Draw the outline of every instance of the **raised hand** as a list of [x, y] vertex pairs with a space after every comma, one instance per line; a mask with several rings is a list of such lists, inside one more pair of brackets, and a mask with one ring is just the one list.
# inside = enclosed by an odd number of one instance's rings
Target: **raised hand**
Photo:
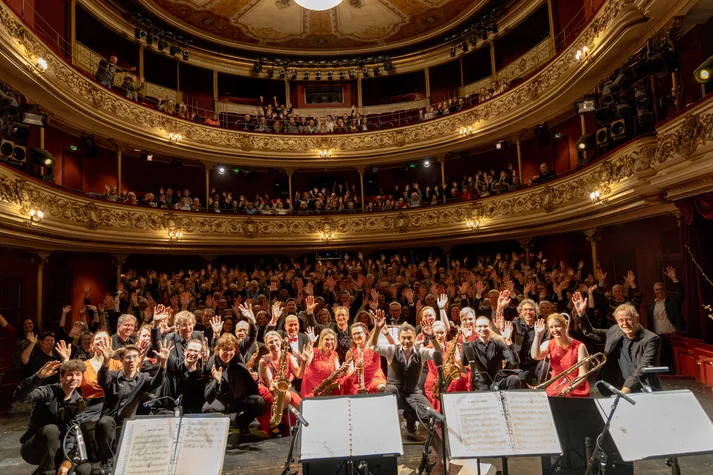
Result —
[[168, 360], [170, 353], [173, 349], [175, 345], [171, 343], [169, 343], [164, 346], [160, 340], [159, 342], [159, 348], [157, 352], [157, 357], [161, 362], [163, 364]]
[[475, 285], [476, 295], [476, 297], [482, 297], [482, 295], [485, 289], [483, 284], [482, 281], [478, 280]]
[[213, 331], [214, 335], [220, 335], [221, 332], [223, 327], [223, 323], [221, 318], [218, 314], [211, 319], [211, 327]]
[[59, 340], [55, 347], [55, 351], [60, 355], [63, 361], [69, 361], [71, 354], [71, 344], [67, 344], [64, 340]]
[[306, 333], [313, 345], [318, 339], [318, 337], [315, 333], [315, 329], [312, 327], [307, 327], [306, 329]]
[[670, 278], [673, 282], [678, 282], [678, 280], [676, 276], [676, 271], [674, 267], [672, 266], [667, 266], [665, 270], [664, 275], [665, 275]]
[[97, 357], [100, 357], [104, 361], [108, 361], [113, 356], [113, 352], [110, 346], [104, 341], [100, 340], [95, 343], [94, 347], [94, 351]]
[[501, 291], [499, 296], [498, 299], [498, 306], [497, 310], [498, 312], [505, 308], [508, 304], [509, 306], [511, 293], [508, 289], [504, 289], [506, 290]]
[[542, 334], [546, 330], [546, 326], [545, 321], [542, 317], [535, 322], [535, 323], [534, 327], [536, 335], [538, 335]]
[[26, 339], [30, 342], [30, 344], [34, 345], [36, 344], [38, 340], [38, 336], [32, 332], [28, 332], [26, 335]]
[[212, 368], [211, 373], [213, 378], [216, 382], [220, 384], [222, 380], [222, 368], [217, 368], [219, 367], [215, 364]]
[[281, 316], [283, 307], [280, 301], [276, 301], [272, 306], [272, 316], [271, 325], [276, 325], [278, 320]]
[[315, 299], [313, 295], [308, 295], [305, 299], [306, 311], [308, 315], [313, 315], [315, 310], [318, 305], [319, 304], [315, 302]]
[[412, 303], [413, 301], [414, 291], [410, 288], [407, 289], [405, 289], [402, 293], [409, 303]]
[[588, 298], [584, 298], [580, 292], [575, 292], [572, 297], [572, 302], [576, 311], [577, 311], [578, 315], [583, 316], [586, 312], [588, 302]]
[[512, 335], [513, 330], [513, 326], [512, 322], [506, 321], [508, 322], [504, 322], [504, 327], [501, 333], [502, 338], [507, 341], [508, 343]]
[[69, 313], [72, 309], [71, 305], [67, 305], [62, 308], [62, 314], [65, 315]]
[[445, 310], [448, 303], [448, 296], [445, 294], [440, 294], [439, 298], [437, 300], [437, 304], [440, 309]]
[[180, 302], [182, 307], [186, 307], [190, 304], [191, 300], [191, 295], [187, 292], [183, 292], [180, 296]]
[[247, 318], [253, 323], [255, 323], [255, 317], [252, 308], [252, 303], [250, 299], [248, 299], [241, 305], [236, 306], [240, 314]]
[[386, 320], [385, 314], [384, 310], [380, 309], [377, 309], [374, 313], [374, 319], [375, 327], [376, 331], [381, 331], [381, 329], [385, 326]]
[[496, 315], [494, 323], [495, 328], [496, 328], [501, 335], [505, 328], [505, 324], [506, 322], [504, 316], [500, 314], [501, 315]]
[[57, 361], [49, 361], [37, 372], [37, 376], [42, 379], [55, 375], [58, 371], [60, 366], [61, 366], [61, 362]]

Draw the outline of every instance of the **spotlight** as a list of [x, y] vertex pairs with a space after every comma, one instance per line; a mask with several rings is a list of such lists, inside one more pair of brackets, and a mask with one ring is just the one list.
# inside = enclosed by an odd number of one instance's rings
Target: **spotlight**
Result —
[[180, 47], [176, 46], [177, 45], [172, 45], [169, 51], [171, 56], [175, 56], [177, 54], [181, 51]]
[[53, 168], [55, 166], [56, 160], [49, 151], [39, 148], [31, 148], [30, 151], [31, 165], [31, 174], [46, 181], [52, 181], [54, 177]]
[[393, 67], [391, 59], [387, 57], [384, 61], [383, 66], [385, 71], [389, 72], [392, 68]]
[[137, 26], [135, 29], [135, 38], [138, 39], [142, 39], [146, 37], [146, 31], [141, 28]]
[[225, 173], [225, 168], [221, 166], [222, 167], [218, 167], [218, 172], [220, 175], [224, 175]]
[[291, 69], [289, 73], [292, 80], [296, 80], [297, 76], [297, 71], [293, 69], [292, 71]]
[[[677, 64], [675, 56], [671, 50], [662, 50], [662, 51], [649, 56], [646, 61], [646, 67], [650, 74], [657, 76], [659, 78], [664, 78], [669, 74], [677, 69]], [[707, 69], [711, 69], [708, 65]], [[705, 65], [708, 61], [706, 59]], [[695, 78], [695, 71], [694, 76]]]
[[500, 139], [496, 144], [496, 149], [503, 149], [507, 147], [507, 141], [504, 139]]
[[429, 168], [430, 166], [431, 165], [429, 160], [425, 160], [423, 164], [423, 165], [425, 168]]
[[380, 73], [380, 69], [377, 67], [375, 67], [373, 71], [375, 77], [379, 77]]
[[158, 43], [158, 49], [159, 51], [163, 51], [168, 45], [167, 41], [165, 39], [161, 38]]
[[473, 35], [470, 39], [470, 44], [474, 47], [476, 46], [477, 42], [477, 36]]
[[580, 115], [596, 111], [596, 101], [594, 97], [589, 98], [585, 97], [582, 101], [575, 103], [575, 112]]
[[538, 140], [538, 144], [543, 147], [549, 145], [550, 139], [549, 129], [546, 123], [542, 123], [535, 126], [534, 133]]
[[1, 89], [0, 92], [0, 107], [12, 107], [17, 108], [18, 104], [16, 98], [12, 96], [5, 94]]
[[600, 128], [604, 127], [611, 123], [614, 118], [612, 109], [608, 107], [604, 107], [602, 108], [596, 109], [595, 114], [595, 119], [597, 127]]
[[617, 113], [618, 118], [626, 118], [631, 116], [632, 114], [632, 110], [631, 108], [628, 104], [622, 103], [618, 104], [617, 104], [615, 108]]
[[463, 42], [461, 45], [461, 47], [463, 51], [463, 53], [467, 53], [469, 50], [469, 46], [467, 42]]
[[285, 77], [285, 70], [284, 68], [280, 68], [279, 73], [281, 79], [284, 79]]
[[694, 78], [698, 83], [703, 84], [707, 83], [710, 79], [713, 74], [713, 56], [711, 56], [698, 66], [698, 67], [694, 72]]
[[321, 80], [321, 71], [317, 71], [315, 74], [316, 81], [317, 80]]
[[364, 78], [368, 77], [368, 69], [369, 68], [365, 67], [362, 69], [363, 75]]
[[614, 94], [615, 94], [610, 84], [603, 85], [601, 96], [602, 104], [606, 106], [611, 105], [615, 101]]
[[626, 120], [620, 119], [611, 123], [610, 130], [610, 137], [614, 140], [621, 140], [626, 138], [628, 130]]
[[356, 75], [356, 70], [354, 69], [350, 69], [349, 72], [349, 77], [350, 79], [354, 79]]
[[142, 151], [140, 154], [140, 159], [148, 162], [152, 161], [153, 157], [153, 155], [145, 151]]
[[7, 127], [6, 133], [10, 139], [16, 141], [23, 142], [27, 140], [29, 136], [29, 128], [22, 124], [18, 123], [10, 123]]
[[153, 43], [158, 41], [158, 37], [156, 36], [152, 33], [150, 33], [147, 37], [146, 39], [147, 45], [151, 46]]
[[345, 73], [342, 69], [342, 71], [339, 71], [339, 76], [340, 80], [344, 80], [345, 78]]
[[305, 70], [303, 74], [304, 80], [309, 80], [309, 73], [310, 75], [309, 71]]
[[189, 59], [189, 51], [188, 49], [184, 49], [182, 53], [182, 56], [184, 61], [188, 61]]
[[332, 71], [328, 71], [327, 75], [327, 79], [330, 80], [332, 80], [333, 76], [333, 72]]
[[608, 127], [605, 127], [598, 129], [596, 133], [596, 144], [599, 145], [604, 145], [608, 143], [609, 139], [609, 129]]
[[455, 57], [456, 53], [456, 49], [455, 46], [451, 46], [449, 50], [450, 52], [450, 56], [451, 58]]
[[30, 112], [22, 111], [22, 122], [23, 124], [39, 126], [40, 127], [44, 127], [46, 123], [47, 117], [45, 114], [39, 114]]
[[274, 70], [271, 68], [267, 70], [267, 76], [270, 80], [271, 79], [274, 77]]
[[254, 72], [259, 74], [260, 73], [262, 72], [262, 64], [259, 60], [255, 62], [253, 68]]
[[13, 154], [15, 146], [14, 142], [4, 139], [0, 142], [0, 156], [7, 158], [11, 157]]
[[476, 37], [480, 38], [481, 40], [486, 41], [488, 38], [488, 33], [486, 28], [483, 24], [482, 22], [475, 25]]
[[576, 145], [577, 150], [581, 152], [588, 150], [596, 146], [596, 139], [594, 134], [584, 134], [577, 140]]
[[653, 126], [655, 122], [654, 114], [646, 107], [637, 109], [637, 121], [641, 127], [646, 128]]
[[637, 104], [637, 107], [645, 107], [649, 106], [649, 97], [647, 92], [645, 88], [638, 88], [640, 89], [636, 89], [635, 94], [634, 96]]

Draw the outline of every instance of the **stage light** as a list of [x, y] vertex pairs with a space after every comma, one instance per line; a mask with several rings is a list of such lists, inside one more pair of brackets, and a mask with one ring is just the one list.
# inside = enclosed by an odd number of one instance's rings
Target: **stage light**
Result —
[[632, 109], [629, 105], [624, 103], [619, 103], [621, 104], [617, 104], [615, 108], [618, 118], [626, 118], [631, 116], [632, 114]]
[[221, 175], [225, 174], [225, 168], [221, 166], [221, 167], [218, 168], [218, 173]]
[[10, 139], [16, 141], [21, 142], [25, 142], [29, 137], [29, 128], [22, 124], [18, 123], [12, 123], [7, 124], [6, 133]]
[[620, 140], [625, 139], [627, 135], [627, 131], [626, 122], [623, 118], [615, 121], [611, 123], [610, 130], [611, 138], [614, 140]]
[[429, 168], [430, 166], [431, 165], [429, 160], [425, 160], [423, 164], [423, 165], [425, 168]]
[[158, 49], [159, 51], [163, 51], [168, 45], [167, 41], [165, 39], [161, 38], [158, 43]]
[[356, 70], [354, 69], [350, 69], [349, 72], [349, 77], [350, 79], [354, 79], [356, 75]]
[[[31, 162], [42, 167], [46, 169], [51, 169], [55, 166], [56, 161], [53, 155], [48, 151], [44, 149], [38, 148], [31, 148], [30, 151]], [[40, 172], [40, 177], [42, 178], [53, 175], [51, 170], [45, 170], [50, 173], [44, 173]]]
[[260, 73], [262, 72], [262, 64], [259, 60], [254, 63], [253, 68], [254, 72], [259, 74]]
[[146, 37], [146, 31], [143, 29], [139, 27], [136, 27], [135, 30], [135, 38], [137, 39], [141, 39]]
[[305, 70], [303, 74], [304, 80], [309, 80], [309, 73], [310, 75], [309, 71]]
[[84, 156], [87, 158], [93, 158], [97, 157], [99, 149], [95, 142], [94, 135], [83, 132], [81, 138], [82, 143], [84, 150]]
[[713, 72], [713, 56], [711, 56], [698, 66], [698, 67], [694, 72], [694, 78], [698, 83], [703, 84], [707, 83], [710, 79]]
[[603, 86], [601, 96], [603, 106], [604, 105], [609, 105], [613, 103], [615, 101], [614, 94], [613, 90], [610, 84], [607, 84]]
[[450, 57], [452, 58], [456, 56], [456, 50], [455, 46], [451, 46], [449, 50], [450, 52]]
[[393, 66], [392, 67], [392, 62], [390, 58], [387, 57], [384, 61], [383, 66], [385, 71], [387, 71], [387, 72], [391, 70]]
[[507, 141], [504, 139], [500, 139], [496, 144], [496, 149], [503, 149], [507, 147]]
[[602, 127], [596, 131], [596, 144], [599, 145], [604, 145], [608, 143], [609, 139], [609, 128], [607, 127]]
[[43, 58], [41, 57], [37, 59], [36, 64], [37, 69], [42, 72], [45, 72], [47, 68], [47, 61]]
[[333, 76], [333, 72], [332, 71], [328, 71], [327, 75], [327, 79], [330, 80], [332, 80]]
[[297, 76], [297, 70], [293, 70], [295, 69], [289, 71], [291, 72], [289, 73], [292, 80], [296, 80]]
[[471, 45], [474, 47], [477, 45], [477, 36], [473, 35], [469, 40]]
[[182, 53], [182, 56], [184, 61], [188, 61], [189, 59], [189, 51], [188, 49], [184, 49]]
[[365, 67], [362, 69], [363, 77], [367, 78], [369, 74], [368, 69], [369, 68]]
[[461, 45], [461, 47], [463, 51], [463, 53], [467, 53], [469, 50], [469, 46], [467, 42], [463, 42]]
[[537, 125], [534, 129], [534, 133], [538, 140], [538, 144], [543, 147], [549, 145], [550, 141], [550, 136], [549, 129], [546, 123], [542, 123]]
[[149, 162], [152, 161], [153, 157], [153, 155], [145, 151], [142, 151], [140, 154], [140, 158], [141, 160]]
[[270, 79], [272, 79], [274, 75], [274, 71], [271, 67], [267, 72], [267, 77]]
[[40, 127], [44, 127], [46, 123], [47, 117], [45, 114], [40, 114], [29, 112], [23, 111], [22, 116], [22, 122], [23, 124], [39, 126]]
[[280, 68], [279, 73], [281, 79], [284, 79], [285, 77], [285, 72], [284, 68]]
[[380, 73], [380, 69], [377, 67], [375, 67], [373, 71], [375, 77], [379, 77]]
[[177, 54], [181, 51], [180, 47], [176, 46], [177, 45], [172, 45], [169, 51], [171, 56], [175, 56]]
[[317, 80], [321, 80], [321, 71], [317, 71], [315, 74], [316, 81]]
[[[654, 75], [659, 78], [665, 78], [667, 75], [676, 70], [677, 64], [676, 58], [672, 51], [667, 49], [651, 55], [646, 59], [646, 68], [650, 74]], [[710, 70], [710, 66], [706, 67]]]
[[575, 110], [577, 114], [584, 114], [594, 112], [596, 109], [596, 101], [594, 97], [589, 98], [585, 97], [582, 101], [575, 103]]
[[339, 71], [339, 77], [342, 81], [343, 80], [345, 79], [345, 72], [343, 71]]
[[592, 148], [596, 147], [596, 140], [594, 134], [585, 134], [578, 139], [576, 143], [576, 147], [578, 151], [585, 151]]

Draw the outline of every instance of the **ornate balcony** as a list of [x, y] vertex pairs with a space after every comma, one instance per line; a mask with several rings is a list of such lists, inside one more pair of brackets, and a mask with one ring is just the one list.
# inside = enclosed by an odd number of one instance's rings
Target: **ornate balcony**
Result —
[[[593, 224], [609, 225], [673, 212], [673, 200], [713, 189], [713, 98], [694, 106], [683, 115], [662, 125], [655, 136], [642, 137], [617, 149], [594, 164], [545, 184], [502, 195], [447, 205], [377, 213], [310, 216], [245, 216], [168, 211], [109, 203], [70, 193], [25, 176], [5, 166], [0, 166], [0, 242], [5, 245], [57, 250], [73, 250], [145, 253], [169, 250], [173, 253], [232, 253], [299, 250], [326, 248], [384, 248], [401, 246], [406, 239], [413, 245], [453, 244], [528, 237], [587, 228]], [[44, 217], [38, 225], [28, 226], [32, 209], [43, 211]], [[171, 232], [182, 232], [182, 239], [177, 242], [169, 236]], [[592, 191], [599, 191], [602, 201], [589, 198]], [[327, 245], [321, 239], [325, 233], [334, 236]], [[479, 229], [467, 225], [473, 221], [479, 221]]]
[[[0, 62], [0, 72], [53, 114], [55, 119], [81, 130], [87, 130], [128, 143], [135, 147], [212, 162], [237, 163], [246, 166], [261, 166], [323, 168], [330, 162], [333, 166], [362, 166], [375, 163], [394, 163], [413, 158], [467, 148], [495, 140], [558, 115], [610, 71], [612, 64], [631, 53], [643, 42], [649, 30], [642, 7], [649, 13], [663, 8], [666, 1], [633, 2], [629, 0], [609, 0], [570, 46], [534, 75], [508, 92], [476, 107], [438, 119], [397, 129], [341, 135], [292, 136], [241, 132], [211, 127], [172, 117], [140, 105], [111, 92], [67, 63], [43, 44], [4, 4], [0, 2], [0, 48], [4, 61]], [[576, 51], [586, 45], [590, 52], [585, 61], [576, 61]], [[47, 61], [48, 69], [42, 73], [33, 66], [40, 56]], [[463, 139], [458, 132], [464, 126], [473, 126], [475, 132]], [[168, 135], [177, 133], [184, 137], [180, 145], [169, 143]], [[319, 156], [319, 150], [331, 150], [331, 157], [325, 159]], [[658, 28], [667, 16], [654, 16]], [[667, 11], [668, 18], [677, 12]]]

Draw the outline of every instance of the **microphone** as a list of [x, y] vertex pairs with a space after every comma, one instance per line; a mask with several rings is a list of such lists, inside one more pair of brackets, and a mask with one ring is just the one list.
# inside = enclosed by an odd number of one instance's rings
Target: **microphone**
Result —
[[665, 373], [669, 372], [669, 367], [665, 366], [651, 366], [649, 367], [645, 367], [642, 369], [642, 373], [645, 374]]
[[430, 406], [424, 404], [420, 404], [420, 406], [426, 410], [431, 416], [436, 418], [436, 419], [442, 423], [446, 422], [445, 416], [444, 416], [440, 413]]
[[595, 384], [601, 384], [604, 386], [613, 393], [620, 397], [624, 399], [632, 405], [634, 405], [637, 403], [633, 399], [609, 383], [604, 381], [599, 381]]
[[[443, 371], [443, 356], [441, 352], [434, 352], [433, 357], [434, 364], [437, 368], [439, 378], [438, 382], [439, 386], [445, 382], [445, 377]], [[442, 389], [441, 393], [445, 392], [445, 388], [440, 388]]]
[[308, 427], [310, 425], [309, 424], [299, 411], [292, 406], [288, 404], [288, 409], [295, 417], [300, 423], [302, 423], [304, 427]]
[[475, 350], [473, 346], [464, 344], [464, 350], [467, 361], [471, 370], [471, 383], [473, 391], [478, 389], [478, 372], [476, 366], [476, 355]]

